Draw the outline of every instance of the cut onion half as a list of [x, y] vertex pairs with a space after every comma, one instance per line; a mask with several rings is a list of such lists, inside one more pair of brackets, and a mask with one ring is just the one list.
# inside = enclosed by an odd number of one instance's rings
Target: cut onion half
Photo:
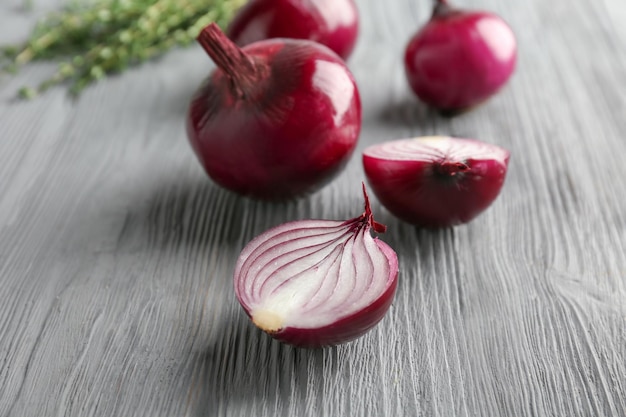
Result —
[[473, 219], [490, 206], [499, 194], [505, 179], [510, 155], [508, 151], [498, 146], [473, 139], [466, 139], [441, 136], [431, 136], [385, 142], [368, 147], [363, 151], [363, 165], [369, 184], [379, 200], [390, 212], [406, 222], [425, 227], [446, 227], [468, 222]]
[[361, 216], [345, 221], [317, 220], [305, 220], [286, 223], [266, 231], [248, 243], [241, 253], [235, 268], [234, 279], [235, 293], [240, 303], [255, 325], [280, 341], [299, 346], [315, 347], [343, 343], [361, 336], [379, 322], [390, 307], [397, 286], [398, 260], [395, 251], [385, 243], [372, 236], [370, 229], [382, 233], [386, 227], [374, 221], [364, 186], [365, 210]]

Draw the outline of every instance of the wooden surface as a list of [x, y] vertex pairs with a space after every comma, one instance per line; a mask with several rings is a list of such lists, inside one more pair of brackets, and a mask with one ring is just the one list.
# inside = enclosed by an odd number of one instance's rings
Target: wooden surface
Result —
[[[344, 173], [322, 191], [295, 203], [271, 204], [245, 200], [218, 188], [205, 177], [186, 140], [183, 124], [188, 99], [212, 66], [199, 47], [176, 51], [157, 61], [92, 87], [74, 102], [59, 88], [29, 103], [12, 100], [17, 88], [48, 76], [54, 64], [30, 65], [17, 76], [0, 78], [0, 416], [626, 416], [626, 24], [626, 4], [621, 0], [524, 1], [458, 0], [457, 5], [494, 10], [510, 22], [519, 37], [519, 67], [511, 83], [498, 96], [473, 111], [451, 119], [442, 118], [412, 98], [404, 78], [400, 57], [409, 35], [428, 17], [429, 0], [361, 0], [362, 30], [357, 49], [349, 63], [360, 86], [364, 108], [363, 130], [358, 149]], [[250, 325], [234, 297], [231, 279], [236, 255], [253, 236], [284, 221], [307, 218], [346, 219], [362, 210], [360, 151], [369, 144], [390, 139], [438, 133], [477, 138], [506, 147], [513, 153], [509, 173], [501, 195], [488, 211], [468, 225], [434, 232], [419, 230], [394, 219], [374, 198], [373, 211], [390, 229], [382, 238], [399, 252], [400, 274], [397, 296], [386, 318], [370, 333], [353, 343], [320, 350], [299, 350], [274, 341]], [[54, 0], [34, 1], [35, 14], [22, 12], [19, 0], [3, 0], [0, 6], [0, 41], [5, 43], [24, 39], [36, 16], [59, 6]]]

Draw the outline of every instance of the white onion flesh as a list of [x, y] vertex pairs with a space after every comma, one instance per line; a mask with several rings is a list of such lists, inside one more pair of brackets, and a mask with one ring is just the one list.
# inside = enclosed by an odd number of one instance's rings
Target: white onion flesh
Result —
[[504, 165], [509, 157], [508, 151], [481, 141], [472, 139], [452, 138], [444, 136], [422, 137], [396, 140], [371, 146], [365, 149], [364, 154], [370, 157], [388, 160], [437, 162], [446, 161], [485, 160], [495, 160]]

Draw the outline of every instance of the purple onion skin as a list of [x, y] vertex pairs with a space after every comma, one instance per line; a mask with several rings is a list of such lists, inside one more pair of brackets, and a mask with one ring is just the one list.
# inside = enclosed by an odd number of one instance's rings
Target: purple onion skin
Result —
[[504, 183], [508, 167], [509, 155], [506, 151], [506, 157], [502, 160], [483, 158], [468, 158], [461, 160], [452, 159], [445, 161], [436, 159], [431, 161], [419, 160], [400, 160], [384, 159], [368, 155], [366, 149], [363, 156], [363, 165], [369, 185], [379, 200], [392, 214], [406, 222], [425, 228], [438, 228], [454, 226], [471, 221], [489, 207], [498, 196]]
[[444, 178], [431, 180], [424, 178], [423, 173], [431, 171], [429, 164], [422, 162], [405, 163], [401, 166], [391, 163], [369, 160], [365, 161], [368, 181], [374, 193], [385, 207], [394, 215], [409, 223], [428, 228], [437, 228], [453, 226], [471, 221], [491, 205], [501, 190], [504, 179], [504, 174], [500, 166], [488, 161], [474, 161], [470, 160], [466, 163], [472, 171], [480, 174], [469, 176], [463, 179], [464, 185], [459, 186], [447, 184]]
[[241, 51], [255, 63], [255, 70], [250, 73], [236, 67], [234, 77], [218, 67], [191, 98], [187, 120], [187, 133], [191, 145], [210, 178], [223, 187], [244, 196], [266, 200], [285, 200], [312, 193], [333, 179], [345, 166], [352, 154], [357, 143], [361, 126], [361, 104], [358, 89], [354, 79], [342, 60], [326, 47], [310, 41], [282, 39], [272, 39], [245, 46]]
[[271, 38], [291, 38], [312, 40], [327, 46], [341, 57], [346, 60], [353, 50], [358, 36], [359, 20], [357, 8], [353, 0], [251, 0], [236, 14], [227, 31], [228, 36], [236, 43], [241, 46], [254, 42]]
[[435, 108], [452, 113], [465, 110], [486, 100], [502, 88], [514, 72], [517, 58], [517, 46], [515, 37], [509, 26], [497, 15], [487, 12], [456, 9], [440, 1], [435, 7], [432, 18], [408, 43], [405, 53], [405, 70], [410, 87], [422, 101]]

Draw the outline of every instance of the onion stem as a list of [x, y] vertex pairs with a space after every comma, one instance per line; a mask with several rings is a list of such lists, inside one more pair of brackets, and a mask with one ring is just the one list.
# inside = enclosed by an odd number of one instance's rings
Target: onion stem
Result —
[[236, 94], [243, 98], [251, 87], [258, 83], [261, 68], [259, 64], [228, 38], [221, 30], [217, 24], [213, 23], [203, 29], [198, 35], [197, 40], [203, 48], [219, 68], [231, 79]]
[[440, 16], [445, 14], [451, 11], [453, 7], [449, 4], [447, 0], [435, 0], [435, 3], [432, 16]]
[[375, 221], [372, 213], [370, 204], [369, 197], [366, 191], [365, 183], [363, 181], [362, 185], [362, 189], [364, 197], [365, 205], [365, 211], [361, 217], [373, 228], [375, 232], [380, 233], [384, 233], [386, 230], [386, 226], [382, 224]]

